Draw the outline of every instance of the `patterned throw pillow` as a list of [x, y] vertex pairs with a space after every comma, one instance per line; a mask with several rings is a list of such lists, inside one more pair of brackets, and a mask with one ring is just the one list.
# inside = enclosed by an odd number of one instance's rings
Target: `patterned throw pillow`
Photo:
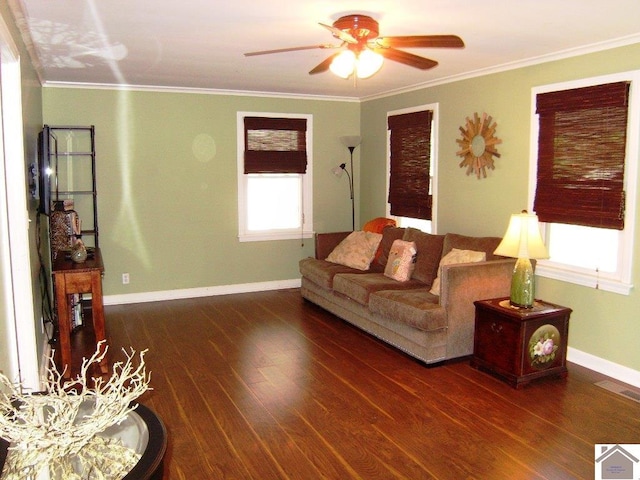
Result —
[[371, 232], [355, 231], [350, 234], [341, 242], [335, 248], [326, 259], [327, 261], [347, 266], [355, 269], [367, 271], [374, 257], [379, 244], [382, 238], [381, 234]]
[[486, 257], [486, 252], [481, 252], [469, 250], [460, 250], [454, 248], [442, 258], [439, 265], [438, 276], [434, 281], [430, 293], [440, 296], [440, 279], [443, 265], [459, 264], [464, 263], [472, 263], [485, 261]]
[[384, 275], [401, 282], [409, 281], [415, 267], [416, 252], [417, 252], [415, 243], [402, 240], [395, 240], [392, 245], [387, 263], [384, 271]]

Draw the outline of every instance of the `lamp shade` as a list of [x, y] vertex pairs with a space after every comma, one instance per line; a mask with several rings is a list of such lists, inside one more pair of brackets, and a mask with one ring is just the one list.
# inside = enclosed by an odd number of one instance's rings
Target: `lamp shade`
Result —
[[540, 233], [537, 215], [524, 212], [512, 215], [506, 232], [503, 239], [494, 252], [497, 255], [518, 258], [541, 259], [549, 258], [549, 255]]
[[341, 142], [347, 147], [350, 148], [354, 148], [358, 146], [361, 142], [361, 136], [351, 135], [349, 136], [344, 136], [340, 137]]
[[345, 171], [346, 164], [344, 163], [340, 164], [340, 165], [333, 167], [331, 171], [336, 177], [341, 178], [343, 174]]
[[352, 50], [348, 49], [335, 56], [330, 65], [330, 70], [338, 76], [345, 79], [351, 76], [354, 72], [358, 78], [367, 78], [375, 74], [382, 66], [384, 60], [383, 56], [369, 49], [365, 49], [357, 53]]
[[336, 56], [333, 60], [330, 65], [330, 70], [335, 74], [340, 77], [345, 79], [349, 77], [353, 72], [355, 67], [356, 60], [356, 56], [354, 52], [350, 50], [345, 50]]
[[377, 72], [382, 67], [383, 61], [383, 56], [368, 49], [366, 49], [361, 51], [357, 58], [356, 67], [356, 73], [359, 78], [368, 78]]

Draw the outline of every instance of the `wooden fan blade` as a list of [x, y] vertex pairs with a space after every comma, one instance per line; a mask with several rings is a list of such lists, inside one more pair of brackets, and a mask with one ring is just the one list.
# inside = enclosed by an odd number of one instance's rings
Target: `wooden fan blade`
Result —
[[438, 65], [438, 62], [430, 59], [392, 48], [381, 48], [379, 49], [374, 49], [375, 52], [380, 54], [390, 60], [405, 64], [409, 66], [424, 70], [432, 68]]
[[244, 56], [255, 56], [268, 54], [281, 53], [295, 51], [315, 49], [328, 49], [339, 48], [339, 45], [325, 44], [316, 45], [293, 47], [285, 48], [270, 50], [251, 52], [245, 53]]
[[358, 43], [357, 39], [347, 32], [333, 26], [327, 25], [322, 23], [318, 23], [322, 26], [330, 31], [333, 35], [335, 37], [345, 42], [349, 43], [354, 44]]
[[418, 35], [416, 36], [396, 36], [380, 37], [374, 40], [376, 46], [385, 48], [389, 47], [396, 48], [462, 48], [465, 46], [463, 40], [459, 37], [455, 35]]
[[328, 70], [333, 60], [340, 52], [338, 52], [333, 54], [315, 67], [308, 73], [311, 75], [324, 72]]

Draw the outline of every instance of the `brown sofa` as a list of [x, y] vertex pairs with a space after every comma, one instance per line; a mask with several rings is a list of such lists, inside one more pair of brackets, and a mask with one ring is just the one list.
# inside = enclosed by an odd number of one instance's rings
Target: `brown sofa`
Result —
[[[302, 259], [299, 266], [302, 276], [301, 293], [303, 297], [369, 333], [428, 364], [469, 355], [473, 352], [474, 300], [509, 296], [511, 277], [515, 261], [492, 254], [501, 239], [496, 237], [472, 237], [449, 233], [445, 235], [430, 235], [412, 228], [386, 227], [383, 232], [377, 257], [366, 271], [359, 270], [325, 260], [329, 254], [350, 232], [316, 234], [316, 257]], [[394, 239], [402, 239], [415, 242], [417, 251], [415, 269], [407, 282], [399, 282], [384, 275], [384, 268]], [[438, 272], [439, 260], [453, 249], [486, 252], [486, 261], [449, 265], [444, 265], [441, 270], [439, 296], [429, 292]]]

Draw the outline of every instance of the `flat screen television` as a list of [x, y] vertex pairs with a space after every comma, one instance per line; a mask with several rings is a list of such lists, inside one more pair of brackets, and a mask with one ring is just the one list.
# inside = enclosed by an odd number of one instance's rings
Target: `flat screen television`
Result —
[[38, 193], [39, 199], [38, 208], [38, 212], [46, 215], [50, 215], [51, 205], [51, 177], [50, 152], [50, 136], [49, 127], [45, 126], [38, 136], [37, 156], [38, 158], [38, 169], [37, 173], [38, 179]]

